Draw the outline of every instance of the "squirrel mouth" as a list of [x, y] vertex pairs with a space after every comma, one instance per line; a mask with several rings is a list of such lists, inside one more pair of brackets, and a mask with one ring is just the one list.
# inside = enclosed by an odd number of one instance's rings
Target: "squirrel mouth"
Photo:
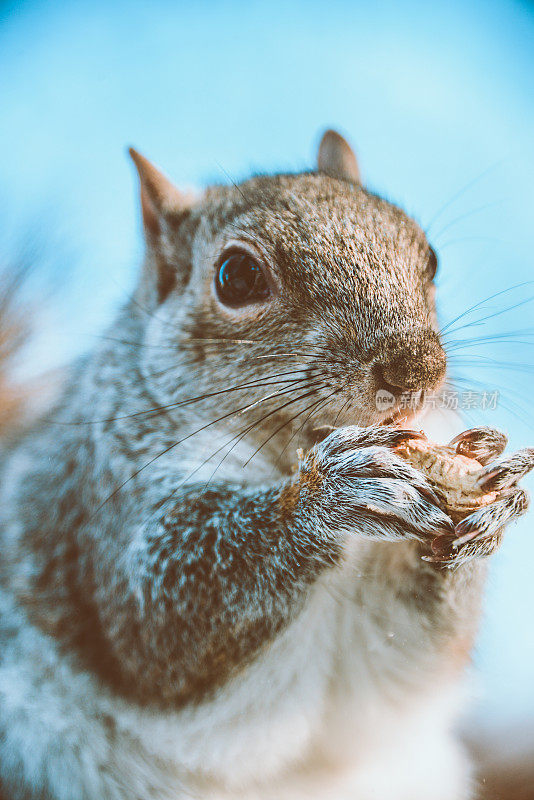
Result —
[[413, 427], [414, 421], [424, 409], [426, 396], [425, 391], [417, 391], [409, 394], [407, 402], [402, 403], [401, 398], [396, 398], [396, 402], [390, 404], [390, 408], [383, 411], [384, 417], [380, 424], [387, 426], [392, 426], [403, 429], [407, 429]]
[[[389, 415], [378, 423], [383, 426], [389, 426], [401, 429], [412, 430], [414, 426], [414, 421], [418, 414], [418, 410], [398, 409]], [[327, 424], [315, 426], [309, 431], [310, 447], [322, 441], [330, 433], [335, 429], [333, 425]], [[369, 422], [366, 424], [378, 424]]]
[[391, 426], [402, 429], [411, 429], [413, 422], [417, 415], [417, 410], [399, 409], [387, 417], [380, 423], [385, 426]]

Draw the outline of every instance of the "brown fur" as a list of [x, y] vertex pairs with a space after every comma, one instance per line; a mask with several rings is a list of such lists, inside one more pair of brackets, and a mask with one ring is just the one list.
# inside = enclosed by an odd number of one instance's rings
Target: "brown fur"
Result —
[[27, 391], [21, 387], [16, 386], [10, 378], [10, 369], [19, 352], [27, 334], [27, 330], [20, 315], [12, 308], [12, 294], [6, 285], [6, 278], [0, 282], [0, 437], [12, 431], [22, 419], [24, 407], [28, 399]]
[[306, 459], [305, 464], [296, 474], [293, 480], [283, 485], [278, 502], [283, 520], [287, 520], [295, 511], [304, 493], [307, 500], [320, 496], [324, 481], [324, 477], [316, 460], [313, 453], [309, 453]]

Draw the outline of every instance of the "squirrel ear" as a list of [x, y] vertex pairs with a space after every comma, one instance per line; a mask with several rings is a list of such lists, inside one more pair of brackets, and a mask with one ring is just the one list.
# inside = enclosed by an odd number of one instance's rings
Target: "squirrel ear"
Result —
[[131, 147], [129, 152], [139, 173], [141, 204], [147, 249], [145, 262], [138, 288], [139, 295], [145, 304], [163, 301], [171, 290], [185, 281], [185, 272], [181, 272], [177, 264], [176, 241], [177, 226], [194, 203], [194, 197], [190, 194], [181, 192], [143, 156]]
[[161, 219], [170, 213], [185, 211], [189, 205], [188, 197], [180, 192], [152, 163], [133, 148], [129, 148], [129, 153], [137, 169], [140, 181], [140, 190], [142, 214], [145, 231], [148, 235], [157, 236], [161, 233]]
[[356, 157], [352, 149], [348, 143], [340, 134], [333, 130], [329, 129], [323, 135], [319, 147], [317, 163], [318, 171], [326, 174], [332, 177], [347, 179], [356, 182], [360, 182], [360, 174]]

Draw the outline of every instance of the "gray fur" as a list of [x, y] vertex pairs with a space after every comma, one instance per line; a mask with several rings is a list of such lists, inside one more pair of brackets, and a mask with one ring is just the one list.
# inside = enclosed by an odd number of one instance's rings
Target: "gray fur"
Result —
[[[340, 173], [340, 161], [323, 173], [255, 177], [237, 187], [214, 187], [189, 204], [158, 180], [158, 174], [138, 157], [143, 185], [148, 254], [138, 290], [96, 350], [74, 367], [58, 405], [28, 430], [3, 464], [1, 516], [3, 557], [0, 579], [6, 597], [0, 661], [0, 774], [15, 798], [114, 797], [225, 797], [226, 773], [240, 775], [240, 760], [197, 774], [185, 759], [161, 767], [158, 756], [147, 760], [146, 773], [131, 768], [131, 759], [148, 758], [149, 745], [132, 744], [138, 732], [117, 732], [123, 717], [179, 726], [199, 709], [215, 710], [264, 665], [285, 685], [284, 663], [269, 660], [276, 650], [293, 653], [292, 637], [308, 614], [336, 635], [348, 624], [355, 644], [346, 658], [364, 672], [365, 641], [382, 642], [369, 679], [379, 707], [390, 708], [389, 694], [430, 692], [433, 680], [461, 672], [475, 630], [484, 569], [477, 560], [451, 572], [422, 559], [436, 535], [454, 536], [452, 526], [423, 477], [391, 452], [402, 433], [380, 425], [387, 416], [376, 409], [375, 394], [385, 375], [398, 388], [439, 388], [445, 365], [427, 266], [429, 248], [422, 230], [404, 213]], [[36, 653], [49, 649], [69, 679], [57, 682], [59, 721], [71, 703], [82, 704], [88, 730], [99, 732], [82, 747], [71, 733], [33, 764], [26, 718], [1, 681], [11, 662], [27, 660], [26, 632]], [[236, 240], [255, 250], [278, 288], [272, 301], [237, 312], [221, 307], [213, 291], [214, 265], [223, 249]], [[297, 686], [323, 657], [325, 668], [309, 685], [344, 684], [357, 691], [334, 656], [342, 640], [326, 638], [325, 654], [299, 664]], [[479, 522], [499, 527], [524, 509], [516, 499]], [[28, 679], [29, 695], [48, 698], [50, 680], [35, 667]], [[310, 688], [310, 714], [323, 701], [326, 720], [332, 691], [320, 696]], [[316, 424], [338, 427], [313, 447]], [[342, 610], [321, 599], [325, 587], [334, 592]], [[309, 451], [294, 470], [297, 444]], [[63, 783], [61, 762], [72, 770]], [[203, 759], [205, 771], [213, 755], [207, 750]]]

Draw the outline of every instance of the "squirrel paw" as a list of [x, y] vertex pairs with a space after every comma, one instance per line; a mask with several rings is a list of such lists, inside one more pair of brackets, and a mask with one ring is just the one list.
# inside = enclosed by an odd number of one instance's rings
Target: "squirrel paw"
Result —
[[[500, 493], [495, 501], [481, 509], [471, 514], [458, 523], [453, 534], [440, 535], [431, 543], [432, 555], [423, 557], [428, 561], [450, 567], [454, 567], [475, 557], [487, 556], [495, 552], [501, 542], [505, 526], [525, 513], [529, 505], [529, 498], [527, 493], [515, 484], [534, 467], [534, 449], [528, 448], [511, 455], [499, 457], [487, 464], [477, 484], [483, 489]], [[452, 445], [462, 438], [463, 434], [451, 443]], [[499, 444], [494, 452], [498, 454]], [[475, 429], [480, 432], [485, 429]], [[478, 442], [477, 447], [483, 446]]]
[[421, 433], [385, 427], [361, 428], [349, 426], [334, 430], [305, 456], [301, 462], [295, 479], [299, 488], [299, 502], [302, 512], [309, 518], [310, 511], [321, 527], [361, 533], [378, 539], [415, 539], [429, 542], [437, 533], [452, 533], [454, 529], [451, 519], [438, 507], [438, 499], [424, 476], [394, 453], [392, 449], [404, 439], [425, 436]]

